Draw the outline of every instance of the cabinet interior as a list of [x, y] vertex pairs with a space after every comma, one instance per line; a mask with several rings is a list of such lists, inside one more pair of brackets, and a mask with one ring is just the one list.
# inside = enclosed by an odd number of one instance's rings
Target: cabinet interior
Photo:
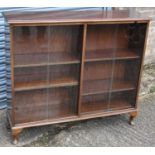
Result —
[[[140, 69], [142, 61], [142, 57], [144, 49], [145, 33], [147, 25], [146, 23], [123, 23], [121, 24], [87, 24], [86, 28], [84, 24], [74, 25], [59, 25], [37, 26], [13, 26], [12, 32], [13, 36], [13, 57], [14, 63], [13, 67], [14, 77], [14, 103], [15, 123], [19, 124], [22, 123], [31, 122], [50, 119], [62, 118], [72, 116], [77, 116], [80, 114], [87, 115], [87, 114], [101, 111], [105, 112], [131, 108], [135, 108]], [[84, 35], [84, 31], [86, 31], [86, 35]]]

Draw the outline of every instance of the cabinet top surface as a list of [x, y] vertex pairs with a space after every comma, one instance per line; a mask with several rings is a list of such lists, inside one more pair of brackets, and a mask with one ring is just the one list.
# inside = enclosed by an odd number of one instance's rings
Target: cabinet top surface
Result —
[[49, 23], [79, 23], [103, 22], [115, 22], [132, 21], [147, 22], [151, 19], [146, 18], [142, 18], [135, 15], [132, 16], [130, 12], [125, 10], [126, 11], [116, 11], [118, 10], [110, 11], [73, 11], [67, 10], [69, 11], [57, 11], [31, 12], [8, 12], [4, 13], [4, 15], [6, 19], [9, 24], [22, 24]]

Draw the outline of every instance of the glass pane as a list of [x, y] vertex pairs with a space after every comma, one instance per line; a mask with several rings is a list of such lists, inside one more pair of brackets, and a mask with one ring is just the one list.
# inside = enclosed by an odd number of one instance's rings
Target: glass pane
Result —
[[81, 50], [82, 32], [82, 26], [67, 26], [63, 25], [65, 26], [50, 26], [49, 44], [49, 63], [52, 63], [53, 65], [60, 64], [69, 64], [80, 63]]
[[47, 73], [48, 48], [48, 27], [44, 26], [18, 26], [13, 28], [13, 41], [14, 63], [14, 74], [15, 104], [15, 122], [18, 123], [30, 122], [40, 120], [46, 119], [47, 117], [47, 78], [48, 80]]
[[82, 97], [81, 112], [84, 113], [98, 111], [107, 111], [108, 109], [112, 80], [111, 78], [113, 73], [112, 71], [113, 67], [113, 61], [115, 53], [115, 47], [116, 39], [117, 27], [114, 25], [106, 25], [99, 24], [101, 25], [88, 25], [87, 31], [86, 46], [86, 51], [84, 68], [83, 87]]
[[14, 51], [14, 63], [15, 67], [20, 67], [35, 66], [39, 66], [47, 64], [47, 60], [48, 44], [48, 27], [44, 26], [37, 26], [39, 27], [33, 26], [17, 26], [19, 27], [14, 27], [13, 31], [14, 37], [14, 43], [13, 47]]
[[136, 91], [134, 90], [129, 90], [127, 91], [122, 91], [112, 92], [111, 94], [110, 103], [110, 107], [109, 105], [110, 110], [120, 110], [130, 108], [134, 106], [135, 100], [135, 95]]
[[77, 98], [78, 90], [77, 86], [73, 86], [69, 87], [70, 86], [62, 86], [64, 87], [59, 87], [49, 88], [48, 105], [48, 118], [50, 119], [55, 118], [59, 118], [63, 117], [72, 116], [76, 115], [77, 103]]
[[48, 103], [49, 110], [48, 113], [49, 119], [75, 115], [77, 115], [77, 103], [78, 95], [79, 83], [80, 67], [81, 47], [82, 35], [82, 31], [83, 27], [78, 25], [68, 26], [63, 25], [65, 26], [50, 26], [49, 51], [49, 60], [48, 58], [49, 66], [48, 70], [49, 78]]

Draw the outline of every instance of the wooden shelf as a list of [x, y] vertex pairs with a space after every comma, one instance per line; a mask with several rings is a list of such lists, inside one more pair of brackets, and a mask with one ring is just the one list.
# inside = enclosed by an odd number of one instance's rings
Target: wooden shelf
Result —
[[70, 86], [74, 86], [78, 85], [78, 81], [75, 79], [71, 77], [63, 77], [60, 79], [53, 80], [47, 81], [39, 81], [27, 82], [15, 83], [15, 90], [16, 92], [19, 91], [33, 90], [38, 89], [50, 88], [61, 87]]
[[116, 49], [118, 50], [112, 49], [108, 49], [104, 50], [100, 50], [92, 51], [87, 51], [86, 54], [85, 58], [85, 62], [101, 61], [108, 60], [119, 60], [134, 59], [138, 59], [139, 57], [134, 50], [122, 49]]
[[110, 84], [111, 86], [110, 80], [90, 80], [88, 81], [84, 81], [83, 92], [82, 96], [83, 94], [83, 96], [96, 94], [100, 94], [110, 92], [114, 92], [124, 91], [131, 90], [135, 89], [135, 88], [132, 84], [127, 81], [119, 80], [115, 81], [112, 85], [112, 87], [111, 91], [110, 90]]
[[[72, 54], [68, 52], [53, 52], [53, 53], [51, 52], [50, 54], [46, 53], [41, 53], [35, 54], [37, 53], [33, 54], [34, 53], [28, 54], [18, 54], [14, 55], [15, 63], [14, 68], [27, 67], [35, 67], [39, 66], [54, 65], [71, 64], [79, 64], [80, 62], [79, 56], [77, 56], [74, 54]], [[46, 61], [49, 60], [49, 62]]]
[[132, 107], [131, 103], [128, 102], [130, 101], [125, 100], [121, 99], [123, 100], [119, 99], [116, 99], [111, 101], [109, 106], [109, 110], [118, 110], [130, 108]]
[[[16, 119], [16, 123], [32, 122], [36, 121], [49, 119], [60, 118], [71, 116], [75, 116], [76, 115], [76, 111], [75, 107], [72, 106], [72, 102], [65, 102], [61, 104], [55, 104], [51, 103], [47, 104], [48, 103], [43, 103], [39, 105], [37, 104], [36, 106], [30, 107], [32, 106], [26, 107], [28, 106], [17, 107], [19, 108], [15, 111]], [[54, 108], [54, 112], [53, 110]]]
[[86, 112], [90, 113], [89, 112], [101, 111], [116, 110], [127, 109], [132, 107], [130, 103], [125, 100], [121, 99], [123, 100], [119, 99], [117, 99], [110, 101], [110, 102], [109, 104], [107, 100], [107, 102], [98, 102], [86, 103], [82, 103], [81, 110], [82, 113], [88, 113]]

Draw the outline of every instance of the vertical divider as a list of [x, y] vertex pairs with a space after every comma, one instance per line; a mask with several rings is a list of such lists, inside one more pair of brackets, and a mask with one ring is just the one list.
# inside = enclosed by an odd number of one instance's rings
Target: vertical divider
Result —
[[46, 67], [47, 71], [47, 75], [46, 80], [47, 87], [46, 94], [47, 92], [46, 97], [47, 97], [46, 100], [47, 104], [46, 102], [47, 106], [46, 104], [47, 110], [46, 108], [47, 112], [46, 110], [47, 114], [46, 112], [47, 116], [46, 120], [47, 119], [49, 119], [49, 80], [50, 76], [49, 78], [50, 74], [50, 69], [49, 65], [50, 57], [49, 58], [50, 52], [50, 41], [51, 31], [51, 27], [49, 24], [47, 28], [47, 34], [48, 32], [47, 36], [48, 40], [47, 47], [48, 45], [48, 50], [47, 63], [47, 67], [46, 65], [47, 69]]
[[86, 43], [87, 29], [87, 24], [84, 24], [83, 31], [82, 44], [82, 48], [81, 61], [80, 76], [79, 90], [78, 105], [78, 115], [80, 115], [81, 111], [81, 99], [83, 88], [83, 79], [84, 69], [85, 55]]

